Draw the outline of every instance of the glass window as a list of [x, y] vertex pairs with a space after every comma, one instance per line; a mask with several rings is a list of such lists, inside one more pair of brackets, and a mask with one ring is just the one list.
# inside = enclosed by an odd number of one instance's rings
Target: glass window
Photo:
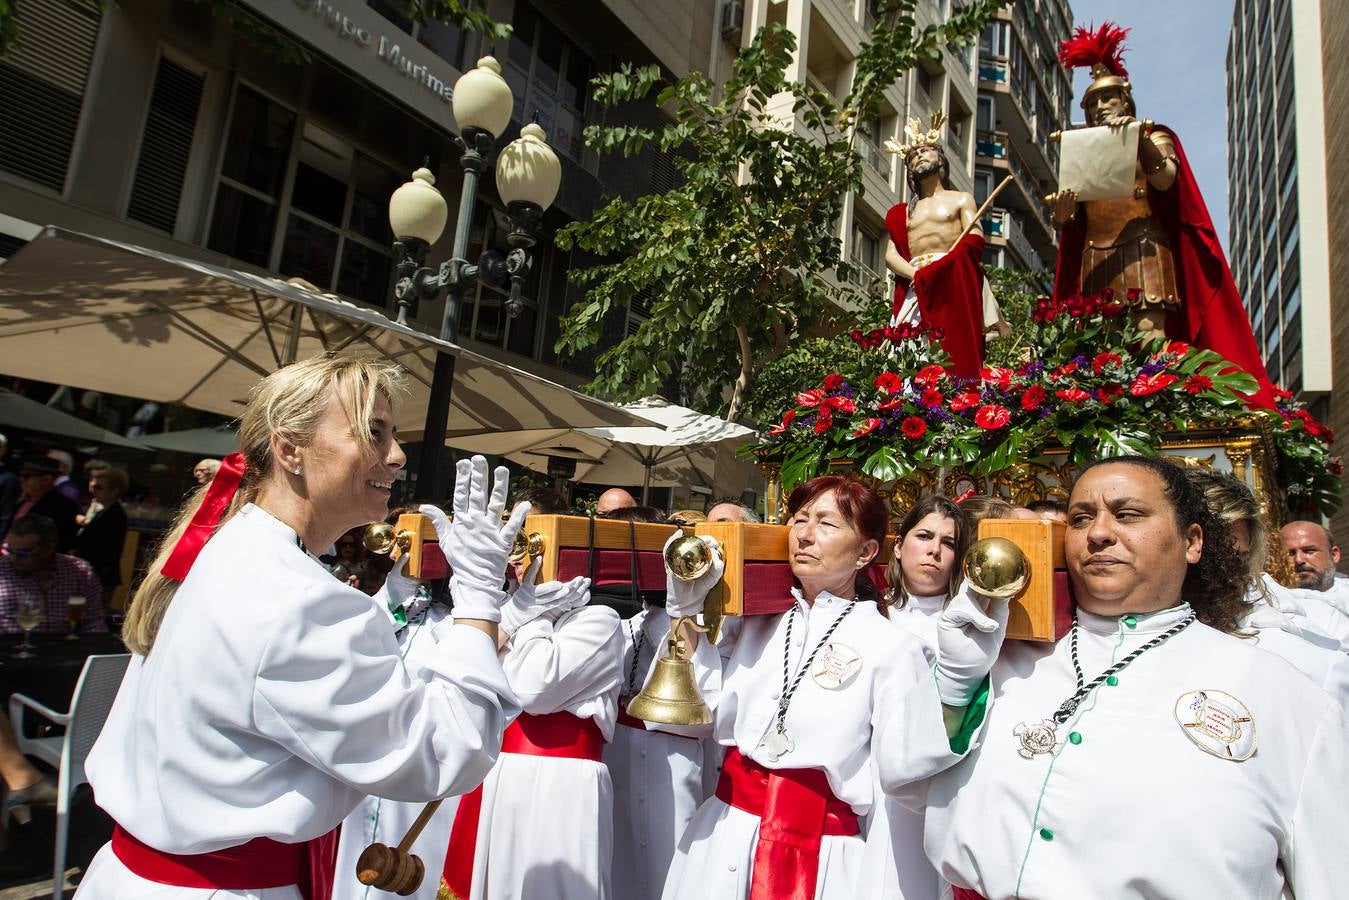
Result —
[[419, 24], [417, 31], [417, 40], [443, 60], [458, 69], [464, 68], [463, 60], [467, 37], [461, 29], [453, 25], [435, 21], [429, 21]]
[[390, 22], [406, 33], [411, 34], [413, 29], [413, 20], [403, 11], [402, 4], [392, 0], [368, 0], [368, 6]]
[[240, 88], [237, 95], [224, 157], [222, 173], [241, 184], [273, 197], [280, 193], [293, 138], [296, 117], [294, 113], [247, 88]]
[[217, 193], [213, 218], [207, 244], [209, 248], [260, 267], [267, 267], [270, 261], [272, 237], [276, 223], [277, 209], [275, 205], [223, 182]]
[[[382, 308], [389, 297], [393, 238], [387, 223], [387, 201], [402, 180], [393, 170], [356, 151], [348, 142], [283, 108], [241, 86], [232, 121], [208, 239], [208, 247], [284, 276], [303, 278], [322, 291], [333, 291]], [[294, 154], [290, 153], [296, 127], [302, 127], [302, 137]], [[280, 202], [289, 177], [289, 207], [283, 209]], [[278, 228], [283, 230], [279, 248], [274, 240]]]
[[545, 130], [554, 149], [576, 160], [581, 160], [584, 152], [585, 103], [592, 66], [584, 53], [522, 0], [515, 7], [514, 29], [508, 50], [508, 62], [504, 74], [513, 94], [513, 118], [520, 122], [536, 121]]

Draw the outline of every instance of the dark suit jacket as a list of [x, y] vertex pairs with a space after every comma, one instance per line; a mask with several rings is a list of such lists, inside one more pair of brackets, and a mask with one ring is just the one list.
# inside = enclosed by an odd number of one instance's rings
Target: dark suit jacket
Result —
[[118, 501], [100, 512], [81, 530], [77, 539], [75, 555], [89, 562], [105, 589], [115, 588], [121, 583], [120, 562], [128, 524], [127, 512]]
[[0, 465], [0, 539], [7, 535], [20, 499], [19, 487], [16, 474], [7, 466]]
[[51, 519], [55, 524], [58, 531], [58, 539], [57, 552], [67, 553], [74, 548], [77, 534], [77, 526], [75, 520], [77, 513], [77, 506], [59, 491], [51, 489], [38, 500], [27, 513], [31, 515], [42, 515]]

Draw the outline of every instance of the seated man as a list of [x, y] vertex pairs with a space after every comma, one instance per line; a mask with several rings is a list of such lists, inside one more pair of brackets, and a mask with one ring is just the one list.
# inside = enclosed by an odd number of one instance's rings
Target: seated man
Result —
[[15, 620], [21, 602], [27, 595], [41, 598], [43, 608], [42, 623], [33, 630], [38, 633], [65, 633], [68, 629], [67, 610], [71, 596], [85, 599], [84, 613], [78, 627], [81, 632], [106, 632], [101, 586], [91, 566], [82, 559], [56, 552], [58, 532], [54, 523], [45, 516], [30, 514], [16, 520], [4, 545], [0, 563], [0, 633], [17, 633], [21, 630]]

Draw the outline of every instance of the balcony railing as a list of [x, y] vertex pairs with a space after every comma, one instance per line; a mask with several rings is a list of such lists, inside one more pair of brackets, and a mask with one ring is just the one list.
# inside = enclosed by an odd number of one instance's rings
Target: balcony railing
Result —
[[981, 219], [981, 226], [986, 237], [999, 238], [1005, 241], [1028, 268], [1037, 272], [1043, 268], [1043, 263], [1024, 233], [1015, 216], [1006, 209], [994, 207]]
[[857, 140], [857, 151], [868, 165], [888, 184], [891, 176], [891, 159], [878, 146], [867, 137], [859, 134]]
[[1029, 209], [1044, 230], [1052, 234], [1053, 230], [1050, 217], [1050, 211], [1043, 199], [1038, 180], [1016, 150], [1005, 132], [980, 130], [976, 135], [977, 155], [1005, 162], [1008, 164], [1022, 191], [1027, 196]]

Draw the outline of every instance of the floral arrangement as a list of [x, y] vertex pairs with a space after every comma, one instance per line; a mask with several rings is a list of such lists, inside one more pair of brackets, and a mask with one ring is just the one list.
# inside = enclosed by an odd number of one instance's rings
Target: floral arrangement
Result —
[[1074, 465], [1107, 455], [1158, 453], [1164, 433], [1271, 419], [1283, 485], [1294, 509], [1332, 512], [1340, 503], [1339, 461], [1328, 453], [1334, 435], [1303, 409], [1288, 404], [1292, 393], [1280, 391], [1277, 410], [1249, 409], [1243, 397], [1257, 390], [1256, 379], [1217, 353], [1176, 341], [1145, 341], [1111, 292], [1059, 301], [1039, 298], [1021, 335], [1008, 344], [1017, 361], [990, 352], [990, 365], [976, 378], [961, 378], [950, 371], [939, 331], [909, 325], [854, 331], [840, 339], [856, 344], [855, 362], [825, 376], [820, 385], [801, 391], [755, 450], [782, 456], [782, 481], [789, 487], [824, 471], [831, 461], [850, 459], [862, 473], [883, 482], [903, 479], [919, 470], [958, 465], [981, 477], [1040, 454], [1051, 445], [1066, 448]]

